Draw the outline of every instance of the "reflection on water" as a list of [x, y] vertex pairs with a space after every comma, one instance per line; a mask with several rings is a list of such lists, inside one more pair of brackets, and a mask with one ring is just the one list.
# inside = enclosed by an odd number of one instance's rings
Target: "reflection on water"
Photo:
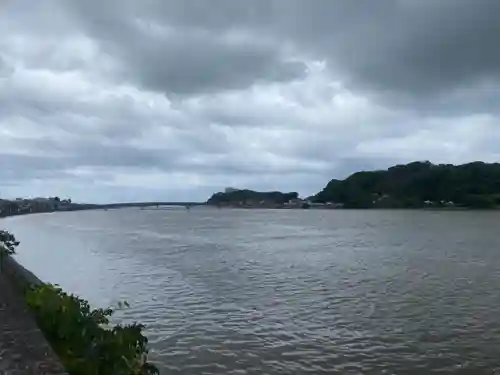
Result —
[[117, 318], [146, 324], [154, 359], [165, 374], [425, 374], [429, 373], [468, 374], [492, 374], [500, 364], [500, 239], [498, 232], [499, 212], [345, 211], [216, 210], [197, 208], [189, 211], [179, 209], [151, 211], [134, 209], [61, 213], [10, 218], [1, 224], [13, 231], [21, 241], [18, 259], [41, 278], [78, 294], [103, 307], [124, 299], [131, 303], [131, 308], [120, 312]]

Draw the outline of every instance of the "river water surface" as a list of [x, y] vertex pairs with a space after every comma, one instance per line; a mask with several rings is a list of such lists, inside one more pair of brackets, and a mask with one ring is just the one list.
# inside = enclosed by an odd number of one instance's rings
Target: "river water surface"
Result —
[[52, 282], [91, 301], [96, 306], [105, 307], [125, 298], [132, 306], [118, 313], [117, 319], [145, 323], [151, 347], [151, 358], [157, 362], [162, 374], [461, 374], [500, 374], [500, 212], [473, 212], [305, 210], [221, 210], [194, 208], [189, 211], [181, 209], [157, 210], [128, 209], [31, 215], [6, 219], [1, 224], [15, 234], [21, 242], [16, 259], [45, 281]]

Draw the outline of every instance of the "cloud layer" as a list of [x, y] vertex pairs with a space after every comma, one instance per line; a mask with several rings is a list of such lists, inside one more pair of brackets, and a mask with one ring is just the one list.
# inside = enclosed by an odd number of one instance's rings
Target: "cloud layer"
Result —
[[204, 200], [214, 191], [233, 186], [267, 190], [295, 190], [306, 196], [320, 190], [329, 179], [343, 177], [360, 169], [372, 169], [415, 160], [459, 163], [475, 160], [498, 161], [500, 72], [500, 54], [496, 39], [500, 32], [500, 3], [495, 0], [447, 0], [313, 1], [285, 0], [237, 2], [230, 0], [144, 0], [77, 1], [49, 0], [40, 4], [23, 0], [2, 2], [0, 12], [0, 187], [1, 197], [52, 195], [70, 196], [79, 201], [168, 200]]

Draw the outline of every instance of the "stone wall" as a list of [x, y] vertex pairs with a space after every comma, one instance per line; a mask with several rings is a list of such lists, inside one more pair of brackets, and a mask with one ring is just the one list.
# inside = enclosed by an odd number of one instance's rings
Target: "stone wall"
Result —
[[2, 271], [8, 278], [17, 283], [23, 286], [32, 285], [39, 286], [44, 283], [35, 275], [30, 271], [25, 268], [20, 264], [11, 256], [7, 256], [4, 260], [3, 271]]
[[30, 284], [41, 285], [42, 281], [11, 257], [7, 257], [4, 261], [4, 265], [0, 274], [0, 375], [18, 375], [22, 374], [31, 375], [67, 375], [60, 361], [46, 340], [43, 334], [37, 326], [34, 317], [27, 307], [22, 289]]

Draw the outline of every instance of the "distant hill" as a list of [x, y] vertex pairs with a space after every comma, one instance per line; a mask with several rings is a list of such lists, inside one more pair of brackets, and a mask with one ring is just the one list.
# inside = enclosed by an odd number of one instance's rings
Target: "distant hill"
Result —
[[313, 201], [319, 203], [334, 202], [343, 204], [347, 208], [406, 208], [414, 208], [430, 206], [450, 206], [480, 208], [490, 208], [500, 205], [500, 163], [489, 164], [481, 162], [474, 162], [458, 166], [447, 164], [437, 165], [427, 162], [413, 162], [406, 165], [397, 165], [385, 170], [357, 172], [343, 180], [332, 179], [322, 191], [312, 197]]
[[214, 193], [208, 200], [207, 205], [217, 205], [222, 206], [226, 205], [231, 206], [268, 206], [281, 205], [299, 197], [297, 192], [284, 193], [276, 191], [268, 192], [261, 192], [245, 189], [239, 190], [235, 189], [230, 191]]

